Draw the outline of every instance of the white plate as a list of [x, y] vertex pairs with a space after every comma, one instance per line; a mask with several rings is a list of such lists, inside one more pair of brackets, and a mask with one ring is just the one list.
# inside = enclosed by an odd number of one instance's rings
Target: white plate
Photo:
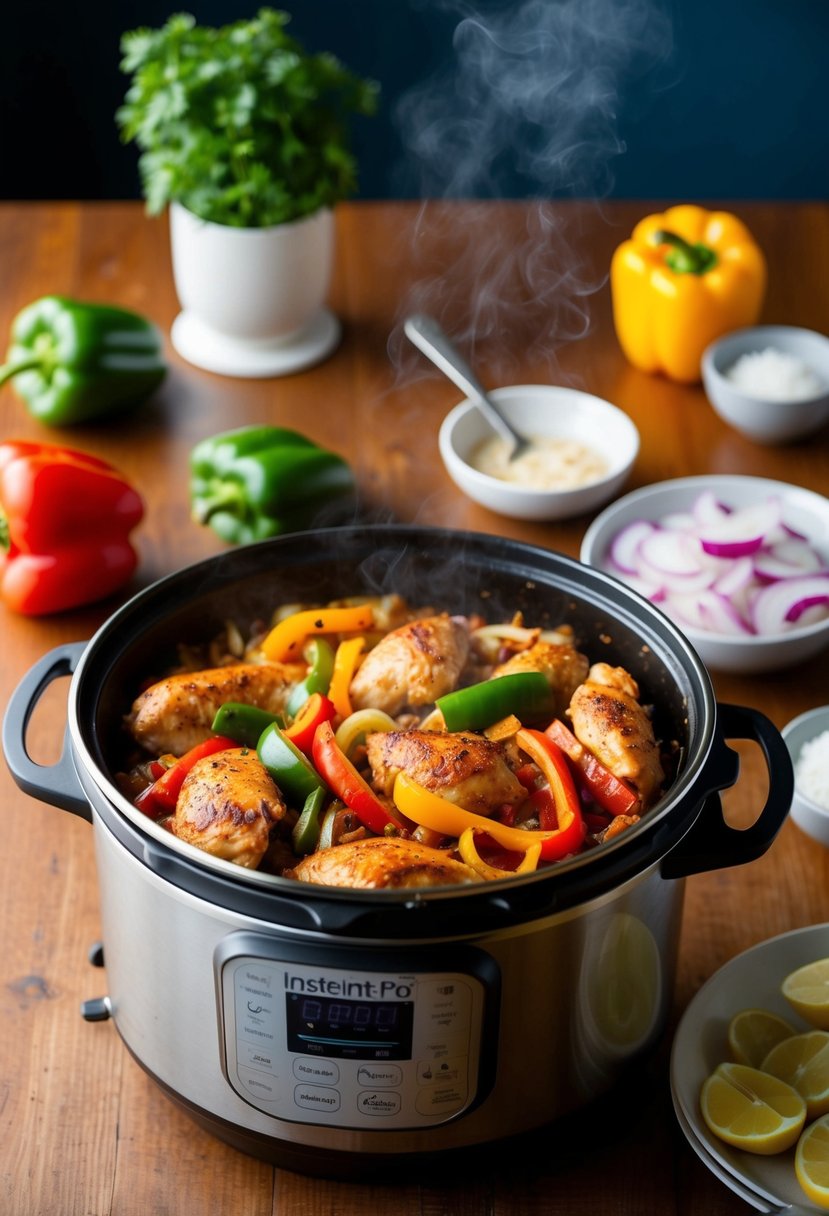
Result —
[[699, 1095], [704, 1080], [720, 1063], [729, 1059], [727, 1027], [734, 1014], [745, 1008], [764, 1008], [785, 1018], [796, 1028], [810, 1029], [796, 1015], [780, 992], [780, 985], [787, 974], [806, 963], [829, 956], [829, 924], [821, 924], [775, 937], [737, 956], [715, 973], [693, 998], [681, 1019], [673, 1044], [670, 1070], [672, 1095], [677, 1118], [691, 1146], [708, 1168], [737, 1194], [760, 1211], [805, 1214], [826, 1213], [806, 1198], [794, 1174], [794, 1147], [786, 1153], [768, 1157], [746, 1153], [729, 1146], [710, 1133], [699, 1111]]

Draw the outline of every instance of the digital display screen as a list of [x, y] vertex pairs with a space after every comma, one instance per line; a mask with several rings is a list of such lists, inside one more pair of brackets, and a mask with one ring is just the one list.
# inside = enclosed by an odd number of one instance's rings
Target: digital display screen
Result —
[[411, 1057], [412, 1032], [414, 1003], [410, 1001], [389, 1002], [320, 997], [290, 992], [286, 998], [287, 1047], [290, 1052], [333, 1057], [360, 1059], [407, 1059]]

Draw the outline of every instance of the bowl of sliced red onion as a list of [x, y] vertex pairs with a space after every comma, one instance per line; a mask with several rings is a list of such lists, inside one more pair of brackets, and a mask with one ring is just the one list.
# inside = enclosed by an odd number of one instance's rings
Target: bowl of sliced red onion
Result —
[[730, 672], [755, 673], [779, 669], [811, 658], [829, 644], [829, 498], [788, 483], [742, 476], [714, 475], [672, 480], [648, 486], [622, 497], [596, 517], [582, 539], [581, 561], [606, 571], [631, 586], [673, 620], [710, 668]]

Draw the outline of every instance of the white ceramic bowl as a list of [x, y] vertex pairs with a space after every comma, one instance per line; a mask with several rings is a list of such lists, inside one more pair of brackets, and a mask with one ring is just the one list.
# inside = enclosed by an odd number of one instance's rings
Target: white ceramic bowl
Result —
[[568, 518], [593, 510], [617, 494], [629, 475], [639, 449], [639, 433], [626, 413], [598, 397], [573, 389], [540, 385], [520, 385], [500, 388], [490, 393], [517, 431], [529, 437], [551, 436], [581, 442], [603, 456], [608, 466], [605, 476], [581, 487], [566, 490], [536, 489], [481, 473], [468, 463], [473, 448], [493, 433], [491, 427], [476, 405], [468, 399], [457, 405], [446, 417], [439, 432], [439, 449], [450, 478], [469, 498], [502, 515], [529, 520], [552, 520]]
[[[809, 539], [812, 545], [829, 561], [829, 499], [797, 486], [768, 479], [725, 475], [709, 475], [667, 481], [648, 486], [624, 496], [601, 513], [586, 530], [579, 557], [587, 564], [611, 572], [608, 557], [611, 542], [623, 527], [637, 520], [660, 521], [672, 513], [687, 511], [704, 490], [712, 492], [719, 501], [735, 509], [777, 496], [783, 499], [786, 524]], [[724, 672], [755, 673], [780, 669], [809, 659], [829, 645], [829, 618], [820, 622], [793, 627], [787, 632], [772, 636], [737, 636], [708, 632], [679, 621], [675, 622], [710, 668]]]
[[[829, 704], [801, 714], [783, 728], [782, 735], [791, 756], [792, 762], [796, 769], [803, 745], [829, 729]], [[791, 811], [791, 817], [804, 832], [825, 846], [829, 846], [829, 808], [820, 805], [804, 794], [798, 785], [796, 776], [794, 795]]]
[[[761, 326], [734, 331], [709, 346], [703, 355], [702, 370], [705, 389], [714, 410], [726, 422], [749, 439], [761, 444], [773, 444], [789, 442], [816, 432], [829, 421], [829, 338], [811, 330], [785, 326]], [[791, 401], [769, 400], [752, 395], [737, 387], [726, 374], [742, 355], [763, 351], [769, 348], [791, 355], [809, 367], [822, 386], [822, 391], [808, 399]]]

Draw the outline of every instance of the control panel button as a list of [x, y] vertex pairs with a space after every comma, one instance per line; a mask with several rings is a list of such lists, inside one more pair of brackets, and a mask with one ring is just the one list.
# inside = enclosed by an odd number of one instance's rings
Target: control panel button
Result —
[[399, 1066], [390, 1064], [378, 1064], [370, 1063], [361, 1065], [357, 1072], [357, 1083], [362, 1086], [381, 1087], [389, 1087], [401, 1085], [403, 1078], [403, 1071]]
[[361, 1092], [358, 1096], [357, 1103], [358, 1109], [362, 1114], [377, 1117], [391, 1117], [398, 1114], [401, 1109], [401, 1094], [391, 1091], [383, 1091], [370, 1090]]
[[238, 1064], [237, 1069], [239, 1078], [245, 1089], [259, 1100], [268, 1102], [278, 1100], [278, 1085], [276, 1077], [264, 1072], [243, 1066]]
[[422, 1115], [430, 1115], [447, 1117], [461, 1109], [466, 1100], [466, 1086], [447, 1086], [441, 1085], [423, 1088], [418, 1092], [415, 1104], [417, 1112]]
[[340, 1070], [337, 1064], [329, 1060], [300, 1057], [293, 1060], [293, 1075], [299, 1080], [325, 1086], [336, 1085], [340, 1079]]
[[417, 1077], [419, 1085], [453, 1084], [453, 1086], [464, 1082], [467, 1063], [466, 1058], [455, 1058], [436, 1061], [419, 1061], [417, 1069]]
[[327, 1087], [320, 1087], [312, 1085], [297, 1085], [294, 1091], [294, 1101], [296, 1106], [304, 1109], [322, 1112], [334, 1113], [340, 1109], [341, 1100], [339, 1092], [335, 1089]]
[[237, 1044], [237, 1059], [240, 1064], [257, 1070], [275, 1073], [276, 1069], [274, 1054], [272, 1049], [240, 1040]]

